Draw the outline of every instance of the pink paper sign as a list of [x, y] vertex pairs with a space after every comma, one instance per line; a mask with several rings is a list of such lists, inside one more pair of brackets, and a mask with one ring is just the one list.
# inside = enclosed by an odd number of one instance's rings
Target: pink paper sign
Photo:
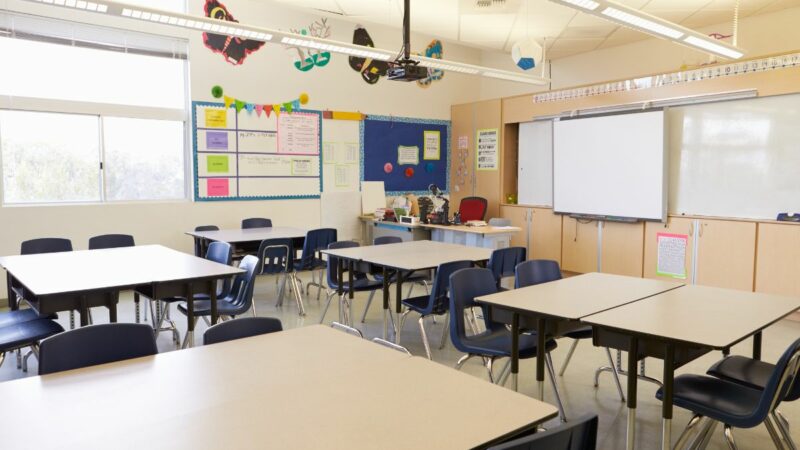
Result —
[[229, 179], [225, 178], [208, 178], [207, 181], [207, 197], [214, 197], [229, 196]]

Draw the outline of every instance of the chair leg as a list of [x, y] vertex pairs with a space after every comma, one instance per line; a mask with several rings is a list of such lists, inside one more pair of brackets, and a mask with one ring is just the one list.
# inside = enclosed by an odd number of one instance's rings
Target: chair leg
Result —
[[565, 412], [558, 389], [556, 382], [556, 378], [552, 360], [550, 353], [548, 352], [545, 356], [545, 360], [547, 369], [549, 373], [552, 387], [559, 411], [561, 422], [567, 422], [567, 418]]
[[465, 362], [475, 356], [474, 354], [467, 354], [463, 356], [457, 361], [455, 368], [456, 370], [460, 370]]
[[764, 421], [764, 424], [777, 450], [783, 450], [784, 447], [782, 441], [781, 436], [778, 432], [771, 416], [772, 415], [767, 415]]
[[[613, 377], [621, 402], [625, 403], [625, 396], [621, 384], [618, 371], [616, 366], [614, 363], [610, 350], [607, 346], [605, 350], [609, 363]], [[595, 386], [597, 386], [597, 380], [596, 378]]]
[[709, 419], [708, 420], [708, 424], [701, 430], [700, 434], [690, 448], [690, 450], [705, 450], [710, 442], [711, 439], [718, 423], [719, 422]]
[[[194, 332], [189, 330], [188, 326], [186, 331], [181, 349], [184, 349], [188, 347], [193, 347], [194, 345]], [[194, 324], [196, 327], [197, 320], [196, 316], [194, 319]]]
[[440, 350], [444, 349], [450, 325], [449, 314], [449, 310], [445, 315], [443, 331], [440, 344], [439, 349]]
[[305, 316], [305, 311], [302, 299], [300, 292], [300, 286], [303, 284], [298, 280], [296, 272], [292, 274], [291, 280], [295, 293], [295, 298], [298, 308], [300, 316]]
[[775, 423], [787, 446], [791, 450], [797, 450], [797, 447], [792, 438], [789, 430], [788, 423], [783, 415], [778, 411], [776, 410], [772, 412], [772, 416]]
[[[322, 324], [332, 301], [333, 296], [336, 295], [336, 291], [329, 291], [327, 295], [325, 307], [324, 307], [319, 323]], [[341, 321], [341, 316], [340, 319]]]
[[683, 449], [689, 438], [692, 434], [695, 428], [702, 422], [703, 416], [695, 414], [684, 429], [675, 444], [673, 448], [678, 449]]
[[494, 357], [487, 357], [485, 361], [485, 366], [487, 370], [490, 382], [494, 384], [495, 383], [493, 373], [493, 369]]
[[414, 285], [414, 283], [410, 283], [409, 286], [406, 296], [406, 298], [411, 298], [411, 295], [413, 291]]
[[790, 427], [789, 423], [785, 416], [779, 410], [775, 409], [773, 413], [777, 421], [782, 424], [784, 428], [788, 431]]
[[[411, 311], [410, 309], [406, 309], [402, 314], [399, 319], [399, 323], [397, 328], [397, 332], [396, 336], [395, 341], [398, 345], [400, 345], [400, 341], [402, 333], [402, 332], [407, 316]], [[391, 314], [390, 312], [390, 316], [391, 318]]]
[[737, 444], [736, 445], [731, 425], [725, 424], [723, 433], [727, 443], [729, 450], [738, 450]]
[[27, 352], [23, 358], [22, 367], [22, 371], [26, 373], [28, 372], [28, 360], [34, 353], [33, 349], [32, 349]]
[[506, 363], [501, 370], [500, 374], [498, 377], [498, 381], [497, 385], [504, 386], [509, 375], [510, 375], [510, 371], [511, 359], [509, 358], [506, 362]]
[[1, 368], [5, 359], [6, 352], [0, 352], [0, 366]]
[[288, 274], [284, 273], [276, 278], [276, 283], [280, 278], [280, 287], [278, 293], [278, 298], [276, 302], [276, 307], [282, 306], [286, 288]]
[[365, 323], [365, 319], [368, 311], [371, 305], [373, 298], [373, 297], [371, 294], [370, 296], [363, 311], [361, 319], [361, 323]]
[[428, 360], [432, 360], [431, 352], [429, 343], [424, 324], [424, 320], [425, 316], [421, 316], [418, 321], [419, 326], [422, 339], [425, 349]]
[[573, 342], [570, 347], [567, 355], [565, 359], [559, 372], [559, 376], [563, 376], [564, 373], [579, 342], [579, 340], [574, 338]]

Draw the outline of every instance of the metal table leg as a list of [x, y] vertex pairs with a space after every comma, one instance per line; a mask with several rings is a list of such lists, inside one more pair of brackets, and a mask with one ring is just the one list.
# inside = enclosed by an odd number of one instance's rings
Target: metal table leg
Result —
[[757, 360], [761, 360], [762, 337], [762, 332], [760, 331], [755, 333], [753, 337], [753, 359]]
[[512, 335], [511, 360], [511, 369], [513, 390], [518, 391], [519, 356], [519, 324], [520, 318], [518, 313], [514, 312], [512, 316], [512, 327], [511, 331]]
[[217, 300], [217, 280], [209, 280], [209, 287], [210, 291], [209, 293], [210, 301], [211, 319], [211, 323], [212, 327], [216, 323], [219, 318]]
[[355, 265], [353, 260], [348, 260], [348, 300], [349, 298], [348, 305], [349, 309], [347, 311], [346, 317], [348, 318], [347, 325], [352, 327], [354, 323], [352, 317], [352, 307], [354, 296], [354, 275]]
[[12, 281], [13, 277], [8, 271], [6, 274], [7, 288], [8, 302], [8, 306], [10, 310], [18, 310], [18, 303], [16, 295], [12, 289]]
[[79, 315], [80, 313], [80, 325], [81, 327], [89, 325], [89, 311], [87, 299], [86, 295], [81, 295], [80, 298]]
[[135, 323], [140, 323], [140, 296], [138, 292], [134, 292], [135, 313]]
[[627, 386], [628, 388], [627, 401], [628, 410], [627, 425], [626, 450], [634, 450], [635, 446], [636, 422], [637, 392], [637, 385], [638, 377], [635, 376], [637, 369], [638, 341], [635, 337], [631, 337], [628, 352], [628, 373], [633, 374], [627, 377]]
[[403, 272], [398, 269], [396, 273], [396, 305], [395, 303], [396, 316], [395, 316], [398, 320], [395, 320], [395, 343], [398, 343], [400, 332], [400, 324], [401, 320], [399, 319], [402, 313], [402, 294]]
[[343, 303], [344, 289], [344, 262], [342, 258], [336, 258], [337, 288], [337, 294], [339, 313], [340, 320], [344, 321], [344, 307]]
[[110, 292], [106, 296], [107, 298], [106, 305], [109, 311], [109, 320], [112, 324], [117, 322], [117, 302], [115, 298], [115, 294], [118, 298], [119, 293]]
[[663, 376], [662, 416], [662, 442], [661, 446], [662, 450], [671, 450], [671, 425], [673, 413], [673, 398], [674, 376], [675, 347], [673, 343], [667, 343], [666, 347], [664, 363]]
[[194, 345], [194, 337], [195, 321], [194, 310], [193, 291], [191, 283], [187, 283], [185, 289], [185, 295], [187, 307], [187, 332], [183, 343], [182, 348], [193, 347]]
[[382, 290], [383, 296], [383, 339], [388, 341], [388, 325], [389, 303], [389, 274], [387, 268], [383, 266], [382, 270], [383, 284]]
[[536, 374], [538, 394], [538, 399], [544, 401], [544, 388], [545, 366], [545, 353], [546, 331], [546, 322], [544, 318], [540, 317], [537, 321], [537, 346], [536, 369]]

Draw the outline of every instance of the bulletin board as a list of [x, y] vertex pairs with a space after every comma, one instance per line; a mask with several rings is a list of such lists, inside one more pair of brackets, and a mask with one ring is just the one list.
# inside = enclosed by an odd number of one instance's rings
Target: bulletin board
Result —
[[384, 181], [387, 195], [401, 195], [408, 192], [420, 195], [429, 194], [429, 184], [435, 184], [445, 193], [448, 189], [449, 185], [450, 145], [451, 121], [407, 118], [369, 115], [366, 120], [362, 121], [360, 129], [361, 139], [361, 181]]
[[192, 123], [195, 188], [195, 199], [201, 201], [253, 200], [319, 198], [322, 190], [322, 179], [321, 157], [322, 115], [320, 111], [298, 110], [291, 113], [271, 114], [257, 114], [243, 109], [238, 113], [234, 107], [226, 108], [223, 103], [192, 102], [193, 119]]

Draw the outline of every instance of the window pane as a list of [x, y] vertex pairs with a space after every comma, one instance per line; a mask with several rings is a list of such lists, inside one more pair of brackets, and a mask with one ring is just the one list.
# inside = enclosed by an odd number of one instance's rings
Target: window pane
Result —
[[99, 125], [97, 116], [8, 111], [0, 111], [0, 149], [2, 153], [4, 198], [5, 203], [79, 202], [100, 200], [99, 165]]
[[4, 60], [14, 64], [5, 64], [0, 72], [0, 95], [5, 95], [124, 105], [159, 107], [178, 109], [185, 109], [185, 80], [184, 73], [185, 61], [181, 60], [111, 51], [0, 37], [0, 53]]
[[184, 143], [184, 135], [183, 122], [139, 119], [103, 117], [106, 195], [109, 201], [175, 199], [185, 198]]

